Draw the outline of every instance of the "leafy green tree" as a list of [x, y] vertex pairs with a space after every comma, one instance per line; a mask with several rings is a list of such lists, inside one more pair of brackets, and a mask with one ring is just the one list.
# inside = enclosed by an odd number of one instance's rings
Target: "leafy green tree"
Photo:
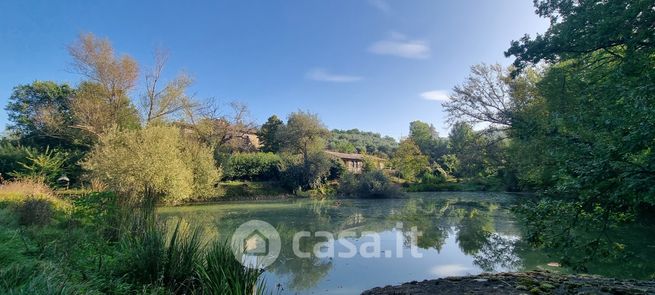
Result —
[[298, 111], [289, 115], [286, 126], [279, 130], [279, 136], [284, 143], [283, 149], [295, 154], [302, 154], [306, 168], [309, 169], [309, 155], [318, 151], [323, 151], [325, 147], [325, 140], [329, 134], [328, 130], [320, 120], [317, 115], [308, 112]]
[[511, 46], [505, 53], [506, 57], [515, 56], [514, 66], [519, 70], [543, 61], [552, 63], [572, 58], [579, 58], [595, 52], [603, 52], [607, 54], [604, 59], [617, 59], [624, 60], [628, 66], [643, 66], [642, 62], [647, 61], [655, 49], [655, 42], [652, 37], [655, 33], [655, 28], [652, 24], [655, 20], [655, 12], [652, 1], [637, 1], [627, 0], [605, 1], [539, 0], [535, 0], [536, 14], [542, 17], [549, 18], [552, 23], [544, 34], [539, 34], [533, 39], [527, 34], [517, 41], [512, 41]]
[[398, 170], [402, 177], [409, 181], [415, 181], [418, 174], [429, 167], [428, 157], [422, 154], [419, 147], [410, 139], [406, 139], [401, 142], [392, 159], [393, 167]]
[[77, 119], [71, 107], [72, 100], [76, 91], [66, 84], [59, 84], [49, 81], [36, 81], [31, 84], [16, 86], [6, 107], [10, 124], [7, 129], [16, 136], [23, 145], [38, 147], [48, 146], [69, 149], [87, 148], [92, 142], [90, 138], [81, 134], [79, 130], [71, 127], [77, 125]]
[[347, 141], [343, 140], [339, 140], [330, 144], [330, 149], [338, 152], [347, 153], [355, 153], [358, 151], [357, 150], [353, 144]]
[[433, 125], [420, 121], [414, 121], [410, 123], [410, 132], [409, 136], [419, 147], [422, 153], [428, 156], [431, 162], [438, 161], [440, 157], [447, 153], [447, 142], [439, 137], [438, 133]]
[[280, 151], [282, 144], [279, 137], [279, 129], [284, 128], [284, 124], [275, 114], [267, 119], [267, 122], [262, 125], [257, 134], [262, 145], [261, 150], [263, 152], [271, 152], [275, 153]]
[[[653, 55], [655, 48], [653, 40], [655, 15], [652, 1], [566, 1], [544, 0], [535, 2], [538, 15], [552, 19], [547, 33], [532, 38], [525, 36], [512, 44], [505, 54], [515, 57], [515, 76], [524, 72], [525, 68], [544, 61], [550, 64], [536, 85], [538, 97], [515, 115], [521, 119], [511, 127], [512, 151], [519, 161], [515, 164], [521, 181], [566, 201], [545, 199], [536, 204], [527, 204], [523, 213], [532, 232], [529, 239], [539, 245], [554, 248], [581, 249], [585, 251], [563, 259], [582, 263], [616, 251], [615, 242], [605, 239], [606, 230], [619, 223], [628, 221], [655, 206], [655, 156], [652, 151], [652, 142], [655, 135], [655, 62]], [[591, 238], [580, 239], [577, 233], [582, 230]], [[546, 216], [545, 212], [558, 212]]]

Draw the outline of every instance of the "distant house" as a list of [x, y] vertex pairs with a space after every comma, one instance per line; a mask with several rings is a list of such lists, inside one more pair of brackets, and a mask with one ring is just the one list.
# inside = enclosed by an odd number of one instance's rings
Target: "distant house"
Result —
[[331, 151], [324, 151], [329, 155], [337, 158], [343, 161], [344, 164], [349, 172], [358, 174], [362, 172], [365, 164], [365, 159], [369, 159], [371, 163], [375, 163], [379, 169], [384, 169], [386, 160], [378, 157], [366, 155], [359, 154], [355, 154], [343, 153]]

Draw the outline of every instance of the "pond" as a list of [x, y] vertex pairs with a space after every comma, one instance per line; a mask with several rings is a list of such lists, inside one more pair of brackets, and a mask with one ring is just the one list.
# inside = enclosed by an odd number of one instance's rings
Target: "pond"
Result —
[[[165, 219], [183, 218], [187, 223], [203, 227], [207, 239], [229, 239], [240, 225], [251, 220], [260, 220], [271, 224], [279, 233], [281, 245], [276, 261], [266, 268], [265, 277], [267, 289], [284, 294], [355, 294], [374, 287], [397, 284], [409, 281], [487, 272], [518, 271], [537, 269], [555, 269], [547, 263], [554, 261], [543, 253], [522, 245], [519, 225], [509, 209], [521, 197], [496, 193], [412, 193], [407, 198], [391, 199], [351, 199], [318, 201], [302, 200], [243, 202], [159, 208], [159, 215]], [[600, 273], [608, 275], [627, 274], [634, 277], [649, 271], [655, 272], [648, 263], [655, 251], [648, 244], [642, 254], [634, 257], [635, 264], [603, 265]], [[297, 232], [307, 232], [300, 237]], [[567, 269], [556, 269], [566, 273]], [[413, 232], [421, 233], [414, 237]], [[645, 262], [640, 256], [647, 257]]]

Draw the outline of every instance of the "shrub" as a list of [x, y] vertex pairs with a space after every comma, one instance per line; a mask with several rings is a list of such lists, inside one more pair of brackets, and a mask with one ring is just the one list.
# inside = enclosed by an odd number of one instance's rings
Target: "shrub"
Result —
[[24, 162], [18, 162], [23, 168], [19, 171], [13, 172], [13, 176], [20, 178], [38, 179], [50, 185], [55, 185], [58, 178], [64, 174], [64, 165], [68, 159], [67, 153], [56, 150], [52, 150], [47, 147], [43, 153], [39, 153], [31, 149], [26, 149], [26, 158]]
[[19, 163], [23, 163], [27, 161], [28, 153], [31, 152], [36, 152], [36, 150], [16, 145], [3, 140], [0, 144], [0, 182], [3, 177], [6, 180], [10, 180], [14, 178], [14, 173], [20, 173], [24, 171], [24, 167]]
[[90, 172], [92, 178], [96, 178], [106, 184], [110, 190], [119, 193], [124, 203], [133, 205], [152, 204], [158, 202], [175, 203], [183, 201], [193, 197], [205, 195], [210, 191], [208, 187], [217, 181], [218, 171], [209, 163], [212, 163], [208, 148], [198, 146], [186, 145], [179, 129], [174, 127], [160, 126], [151, 126], [141, 130], [128, 130], [124, 131], [112, 130], [102, 137], [83, 166]]
[[193, 140], [185, 140], [182, 149], [182, 154], [186, 156], [184, 160], [188, 166], [192, 169], [193, 180], [192, 189], [194, 198], [205, 198], [213, 196], [216, 194], [216, 185], [221, 176], [221, 171], [217, 167], [213, 155], [213, 150], [208, 146]]
[[317, 188], [329, 177], [332, 165], [329, 157], [322, 151], [308, 153], [307, 159], [307, 163], [304, 163], [302, 155], [287, 155], [283, 157], [280, 179], [281, 184], [287, 189], [292, 190], [303, 189], [301, 190]]
[[355, 196], [363, 198], [384, 198], [400, 196], [402, 194], [399, 187], [392, 182], [381, 170], [366, 172], [360, 175], [347, 174], [340, 180], [339, 187], [339, 192], [345, 195]]
[[47, 200], [34, 197], [29, 197], [19, 205], [16, 210], [18, 214], [19, 218], [19, 224], [24, 225], [45, 225], [49, 223], [53, 215], [53, 211], [52, 204]]
[[238, 153], [229, 157], [225, 165], [225, 176], [230, 179], [245, 180], [273, 180], [279, 178], [279, 171], [282, 160], [280, 156], [272, 153]]

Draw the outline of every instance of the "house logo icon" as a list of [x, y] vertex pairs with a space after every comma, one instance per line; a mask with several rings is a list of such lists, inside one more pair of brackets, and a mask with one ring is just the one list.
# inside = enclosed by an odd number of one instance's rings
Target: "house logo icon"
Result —
[[237, 228], [232, 236], [231, 243], [232, 250], [237, 260], [245, 266], [252, 268], [264, 268], [272, 264], [277, 258], [281, 249], [281, 242], [279, 234], [273, 226], [266, 222], [259, 220], [251, 220], [242, 224]]

